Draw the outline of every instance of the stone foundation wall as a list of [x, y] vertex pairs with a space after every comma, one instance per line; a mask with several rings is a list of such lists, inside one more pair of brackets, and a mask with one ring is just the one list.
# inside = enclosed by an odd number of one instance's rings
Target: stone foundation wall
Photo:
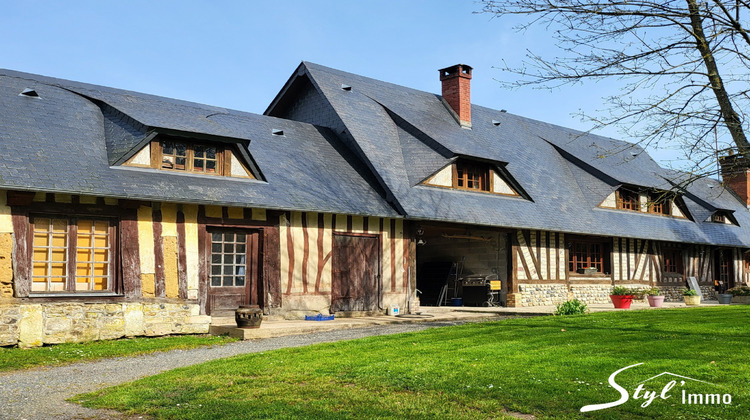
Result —
[[577, 299], [586, 304], [605, 304], [611, 302], [609, 296], [612, 289], [611, 284], [587, 284], [583, 285], [571, 285], [570, 289], [572, 294], [572, 299]]
[[[684, 300], [681, 291], [686, 287], [682, 286], [657, 286], [662, 292], [665, 297], [665, 302], [681, 302]], [[703, 295], [702, 300], [718, 300], [716, 292], [712, 286], [700, 286], [701, 291]]]
[[159, 336], [175, 334], [194, 334], [207, 333], [211, 317], [199, 314], [199, 306], [195, 304], [173, 303], [76, 303], [12, 303], [0, 305], [0, 346], [35, 347], [50, 344], [113, 339], [138, 336]]
[[564, 284], [519, 284], [519, 292], [514, 295], [514, 303], [516, 307], [543, 306], [556, 305], [564, 302], [568, 300], [568, 287]]

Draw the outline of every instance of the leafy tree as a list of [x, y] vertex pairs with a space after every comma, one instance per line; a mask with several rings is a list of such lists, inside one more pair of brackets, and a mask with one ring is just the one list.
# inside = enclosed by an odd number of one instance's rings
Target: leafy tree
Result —
[[750, 71], [750, 35], [745, 26], [750, 10], [750, 0], [719, 1], [677, 0], [642, 1], [634, 0], [607, 1], [558, 0], [483, 0], [482, 12], [501, 17], [515, 15], [524, 18], [518, 29], [543, 29], [550, 32], [561, 55], [551, 58], [529, 52], [521, 66], [504, 65], [517, 79], [504, 84], [512, 87], [537, 86], [552, 88], [591, 80], [616, 79], [621, 85], [620, 94], [605, 98], [610, 107], [606, 116], [590, 117], [596, 128], [615, 124], [627, 135], [646, 145], [663, 145], [678, 141], [687, 155], [699, 167], [713, 165], [715, 129], [730, 146], [722, 151], [750, 156], [750, 144], [746, 135], [748, 128], [746, 113], [750, 108]]

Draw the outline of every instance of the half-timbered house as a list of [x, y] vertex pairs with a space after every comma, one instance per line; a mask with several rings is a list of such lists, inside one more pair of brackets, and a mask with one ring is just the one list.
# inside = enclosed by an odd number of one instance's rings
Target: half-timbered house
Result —
[[[241, 304], [257, 304], [267, 313], [291, 318], [314, 313], [382, 313], [388, 306], [434, 305], [450, 278], [498, 279], [500, 304], [510, 306], [555, 304], [574, 297], [590, 302], [605, 302], [612, 285], [659, 286], [672, 295], [693, 275], [710, 296], [717, 281], [729, 286], [747, 279], [746, 250], [750, 247], [747, 178], [741, 157], [725, 159], [731, 191], [715, 180], [702, 179], [681, 188], [681, 174], [662, 169], [640, 147], [470, 104], [471, 67], [462, 64], [441, 70], [442, 95], [422, 92], [309, 63], [301, 63], [263, 115], [0, 69], [0, 345], [36, 346], [41, 344], [135, 336], [206, 332], [212, 316], [229, 314]], [[487, 301], [486, 290], [454, 282], [452, 292], [479, 306]]]

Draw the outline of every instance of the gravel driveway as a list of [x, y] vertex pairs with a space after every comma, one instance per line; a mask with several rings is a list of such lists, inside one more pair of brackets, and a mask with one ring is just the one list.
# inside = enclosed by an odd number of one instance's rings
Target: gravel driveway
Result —
[[0, 374], [0, 419], [81, 419], [126, 418], [116, 412], [89, 409], [64, 401], [74, 395], [92, 391], [153, 375], [168, 370], [241, 354], [259, 352], [289, 347], [298, 347], [317, 343], [341, 341], [371, 336], [423, 330], [429, 328], [462, 324], [466, 321], [408, 323], [333, 331], [239, 342], [221, 346], [188, 350], [178, 350], [141, 356], [116, 358], [48, 368], [41, 368]]

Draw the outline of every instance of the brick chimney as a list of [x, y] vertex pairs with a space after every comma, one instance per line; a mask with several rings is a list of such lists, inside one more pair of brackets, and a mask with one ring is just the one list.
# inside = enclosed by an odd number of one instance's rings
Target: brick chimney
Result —
[[740, 155], [731, 155], [718, 158], [719, 160], [723, 181], [725, 185], [739, 196], [746, 206], [750, 207], [750, 159]]
[[470, 83], [472, 76], [472, 67], [464, 64], [459, 64], [439, 70], [442, 84], [442, 96], [444, 101], [452, 112], [454, 116], [461, 126], [465, 128], [471, 128], [471, 111], [470, 88]]

